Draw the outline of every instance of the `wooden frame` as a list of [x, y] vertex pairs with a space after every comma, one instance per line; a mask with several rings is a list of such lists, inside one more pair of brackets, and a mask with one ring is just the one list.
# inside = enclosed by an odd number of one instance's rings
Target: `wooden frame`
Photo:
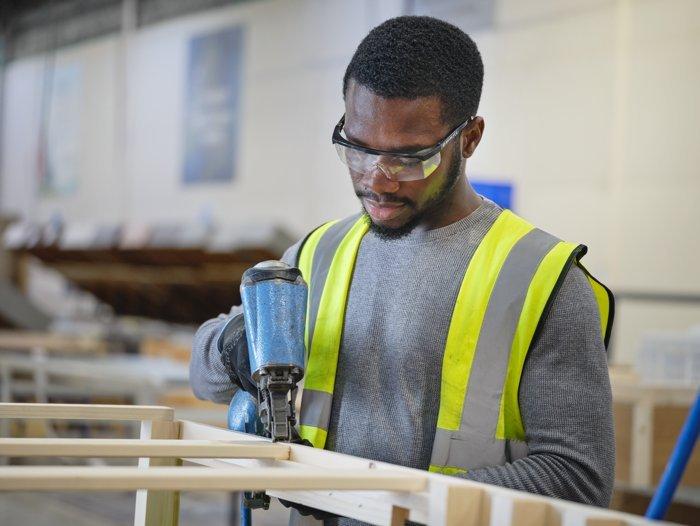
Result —
[[[539, 524], [554, 526], [608, 524], [632, 525], [653, 524], [644, 518], [402, 467], [293, 444], [272, 443], [267, 439], [187, 421], [174, 421], [171, 409], [163, 407], [30, 404], [0, 404], [0, 418], [141, 420], [140, 439], [0, 439], [0, 456], [139, 457], [138, 467], [106, 467], [74, 466], [28, 467], [20, 466], [0, 467], [0, 490], [54, 491], [59, 490], [137, 490], [135, 525], [177, 525], [180, 490], [266, 490], [270, 495], [378, 525], [399, 525], [408, 520], [436, 526], [459, 525], [479, 526], [494, 525], [525, 526]], [[196, 467], [181, 466], [182, 460], [200, 465]]]
[[[621, 462], [626, 462], [629, 467], [629, 475], [623, 479], [616, 482], [631, 488], [649, 490], [654, 488], [654, 461], [655, 455], [654, 432], [654, 414], [656, 409], [662, 407], [677, 407], [689, 410], [695, 399], [697, 391], [696, 386], [678, 385], [665, 385], [645, 384], [639, 381], [635, 375], [613, 368], [610, 375], [613, 399], [616, 410], [625, 406], [630, 406], [629, 439], [629, 446], [627, 450], [618, 447], [618, 467]], [[697, 458], [697, 451], [693, 457]], [[664, 463], [667, 458], [663, 456]], [[621, 457], [626, 453], [626, 458]]]
[[42, 351], [46, 353], [102, 355], [106, 354], [108, 350], [107, 342], [91, 337], [83, 337], [64, 335], [46, 332], [30, 332], [14, 330], [0, 330], [0, 351], [12, 351], [33, 352]]

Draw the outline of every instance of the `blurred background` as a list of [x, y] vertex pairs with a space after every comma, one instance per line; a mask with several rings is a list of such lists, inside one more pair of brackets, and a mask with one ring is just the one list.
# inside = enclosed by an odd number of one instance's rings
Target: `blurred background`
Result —
[[[343, 110], [341, 79], [355, 47], [373, 26], [399, 14], [430, 14], [466, 30], [478, 44], [486, 67], [481, 113], [487, 124], [484, 138], [466, 170], [480, 192], [562, 238], [587, 244], [586, 266], [617, 293], [617, 311], [609, 358], [616, 400], [618, 492], [613, 506], [638, 511], [658, 480], [692, 396], [700, 383], [700, 235], [700, 149], [697, 145], [700, 116], [700, 1], [690, 0], [6, 0], [0, 3], [0, 331], [0, 375], [2, 401], [44, 401], [165, 404], [175, 407], [179, 417], [225, 426], [225, 407], [194, 400], [186, 380], [190, 343], [197, 325], [237, 304], [241, 272], [261, 259], [273, 258], [319, 223], [355, 213], [359, 206], [329, 138]], [[119, 524], [131, 522], [129, 505], [58, 495], [52, 505], [64, 510], [70, 524]], [[61, 523], [48, 504], [38, 507], [0, 495], [0, 523]], [[197, 521], [198, 513], [228, 521], [227, 496], [184, 498], [182, 522]], [[675, 507], [698, 520], [700, 462], [696, 451]], [[96, 433], [93, 428], [0, 424], [3, 435], [39, 436]]]

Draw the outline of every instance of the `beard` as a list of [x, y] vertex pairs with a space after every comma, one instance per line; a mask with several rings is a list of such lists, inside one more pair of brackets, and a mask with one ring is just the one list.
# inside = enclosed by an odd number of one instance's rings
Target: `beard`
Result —
[[[459, 150], [455, 148], [446, 171], [444, 181], [437, 193], [420, 207], [413, 201], [396, 197], [390, 195], [383, 198], [384, 201], [401, 203], [415, 211], [411, 216], [402, 226], [391, 228], [375, 223], [362, 204], [362, 213], [369, 220], [370, 230], [381, 239], [392, 240], [403, 238], [415, 229], [419, 224], [439, 210], [452, 191], [462, 173], [462, 160]], [[373, 194], [356, 190], [356, 196], [361, 197], [377, 198]]]

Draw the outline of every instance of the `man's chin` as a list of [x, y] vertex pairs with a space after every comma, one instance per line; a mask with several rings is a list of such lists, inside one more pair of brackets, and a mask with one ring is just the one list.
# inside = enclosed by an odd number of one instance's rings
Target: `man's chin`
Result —
[[380, 221], [373, 218], [364, 209], [364, 214], [370, 219], [370, 230], [375, 234], [382, 239], [399, 239], [407, 235], [414, 230], [417, 224], [416, 218], [412, 217], [407, 220], [397, 222], [393, 221]]

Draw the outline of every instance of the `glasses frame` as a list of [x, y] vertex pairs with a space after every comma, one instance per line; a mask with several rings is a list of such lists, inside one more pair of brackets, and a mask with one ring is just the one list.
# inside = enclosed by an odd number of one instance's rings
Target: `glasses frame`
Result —
[[380, 150], [362, 146], [351, 142], [343, 137], [341, 133], [345, 123], [345, 115], [344, 113], [334, 130], [332, 138], [332, 143], [337, 144], [366, 153], [381, 156], [389, 156], [409, 158], [415, 159], [421, 161], [426, 161], [438, 153], [452, 140], [476, 118], [476, 116], [472, 116], [449, 132], [447, 136], [431, 147], [412, 152], [401, 152]]

